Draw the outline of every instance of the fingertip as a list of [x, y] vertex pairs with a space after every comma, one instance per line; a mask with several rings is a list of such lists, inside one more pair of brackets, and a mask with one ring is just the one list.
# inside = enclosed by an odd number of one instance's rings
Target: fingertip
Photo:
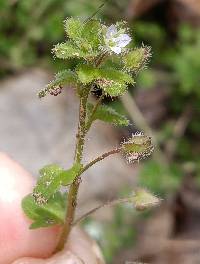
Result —
[[17, 258], [29, 256], [34, 257], [47, 257], [52, 254], [57, 242], [59, 227], [46, 228], [42, 228], [35, 230], [30, 230], [29, 227], [31, 221], [26, 217], [21, 208], [21, 201], [23, 197], [32, 191], [34, 181], [31, 175], [7, 155], [3, 153], [0, 153], [0, 210], [1, 214], [0, 229], [0, 264], [9, 264]]

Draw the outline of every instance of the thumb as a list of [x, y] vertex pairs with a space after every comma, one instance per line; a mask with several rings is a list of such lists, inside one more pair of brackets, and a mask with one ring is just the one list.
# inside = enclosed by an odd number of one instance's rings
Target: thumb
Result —
[[0, 225], [0, 264], [9, 264], [19, 258], [28, 256], [33, 257], [44, 258], [50, 256], [57, 243], [59, 227], [46, 228], [42, 228], [35, 230], [29, 230], [30, 221], [25, 216], [21, 208], [21, 201], [24, 196], [31, 192], [34, 182], [33, 177], [20, 166], [3, 153], [0, 153], [0, 210], [1, 214]]
[[58, 253], [47, 259], [25, 258], [19, 259], [13, 263], [11, 264], [105, 264], [103, 258], [99, 249], [96, 243], [91, 239], [80, 229], [76, 227], [77, 228], [73, 228], [70, 234], [68, 242], [65, 247], [65, 249]]

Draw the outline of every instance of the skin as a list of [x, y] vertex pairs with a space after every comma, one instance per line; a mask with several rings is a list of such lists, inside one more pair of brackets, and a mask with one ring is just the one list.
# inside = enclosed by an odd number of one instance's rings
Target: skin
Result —
[[47, 228], [42, 228], [34, 230], [29, 230], [30, 221], [24, 214], [21, 208], [21, 199], [27, 194], [31, 192], [34, 184], [33, 177], [18, 164], [3, 153], [0, 153], [0, 264], [82, 264], [104, 264], [101, 254], [98, 247], [95, 242], [90, 239], [83, 231], [78, 228], [74, 228], [71, 233], [67, 244], [64, 250], [52, 256], [54, 250], [57, 242], [60, 229], [59, 227]]

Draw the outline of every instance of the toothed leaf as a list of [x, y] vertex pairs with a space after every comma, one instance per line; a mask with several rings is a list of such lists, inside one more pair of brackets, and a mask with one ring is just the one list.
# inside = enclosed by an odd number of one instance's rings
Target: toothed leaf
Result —
[[112, 83], [117, 82], [115, 83], [128, 84], [134, 84], [134, 81], [132, 77], [128, 74], [119, 70], [114, 69], [110, 68], [96, 68], [90, 65], [89, 65], [83, 64], [85, 65], [79, 65], [77, 69], [77, 74], [80, 81], [85, 84], [91, 83], [93, 81], [98, 80], [107, 81]]
[[63, 175], [63, 179], [62, 184], [64, 186], [71, 184], [73, 182], [77, 175], [83, 167], [83, 165], [78, 163], [77, 163], [75, 164], [74, 164], [72, 168], [69, 169], [64, 171]]
[[80, 39], [80, 38], [82, 34], [83, 26], [83, 22], [79, 19], [71, 18], [67, 18], [64, 23], [66, 34], [67, 32], [68, 37], [75, 41], [79, 39]]
[[28, 194], [30, 195], [25, 196], [22, 201], [21, 205], [25, 214], [26, 214], [26, 216], [32, 220], [36, 220], [38, 217], [38, 213], [35, 211], [37, 210], [39, 206], [36, 204], [34, 199], [32, 195], [33, 194]]
[[65, 29], [68, 36], [75, 44], [78, 49], [84, 52], [84, 56], [82, 57], [95, 56], [97, 55], [101, 52], [100, 48], [100, 44], [101, 45], [103, 40], [101, 24], [98, 20], [93, 19], [85, 23], [79, 20], [79, 19], [70, 18], [65, 21]]
[[36, 203], [34, 198], [32, 194], [30, 194], [23, 198], [22, 203], [22, 207], [24, 211], [24, 213], [34, 222], [30, 225], [30, 229], [33, 229], [42, 227], [46, 227], [58, 224], [63, 224], [64, 222], [66, 211], [66, 194], [61, 194], [60, 192], [56, 192], [49, 200], [47, 204], [43, 205], [39, 205]]
[[39, 204], [45, 204], [47, 203], [49, 198], [57, 192], [61, 187], [62, 186], [71, 184], [80, 170], [81, 169], [81, 165], [80, 164], [76, 164], [71, 168], [68, 170], [64, 170], [57, 165], [52, 164], [54, 165], [48, 165], [41, 169], [40, 172], [40, 176], [37, 182], [36, 186], [33, 191], [33, 195], [35, 199], [35, 201]]
[[86, 56], [88, 54], [85, 52], [70, 41], [66, 41], [65, 43], [57, 44], [53, 49], [53, 53], [55, 54], [57, 58], [63, 59], [76, 58], [82, 58]]
[[47, 203], [49, 198], [58, 190], [59, 190], [62, 185], [63, 181], [63, 176], [64, 170], [57, 165], [48, 165], [46, 166], [40, 170], [40, 176], [35, 187], [33, 191], [33, 195], [35, 199], [35, 200], [39, 205], [41, 204], [45, 204]]
[[[108, 106], [104, 105], [99, 105], [93, 117], [93, 120], [97, 120], [97, 119], [102, 121], [116, 125], [123, 126], [127, 126], [129, 125], [129, 121], [126, 117], [122, 115], [112, 108]], [[92, 104], [88, 104], [88, 110], [90, 114], [94, 106]]]
[[91, 20], [84, 24], [83, 30], [82, 32], [82, 36], [86, 43], [87, 41], [88, 45], [91, 45], [92, 49], [98, 53], [100, 53], [100, 45], [103, 45], [103, 40], [102, 27], [99, 21], [94, 19]]
[[60, 86], [61, 88], [64, 85], [68, 84], [69, 85], [75, 85], [77, 84], [76, 79], [76, 75], [73, 71], [69, 70], [65, 70], [61, 71], [55, 75], [55, 79], [48, 84], [44, 89], [40, 90], [38, 94], [39, 98], [41, 98], [45, 96], [49, 93], [56, 89]]
[[113, 84], [105, 86], [104, 85], [101, 87], [105, 92], [107, 94], [112, 97], [120, 96], [124, 94], [127, 90], [127, 86], [126, 84], [118, 83], [113, 83]]

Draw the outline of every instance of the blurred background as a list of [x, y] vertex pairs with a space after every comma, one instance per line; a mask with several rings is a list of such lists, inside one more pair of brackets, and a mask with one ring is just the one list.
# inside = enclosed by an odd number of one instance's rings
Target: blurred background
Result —
[[[84, 177], [79, 199], [79, 214], [113, 198], [130, 194], [136, 185], [145, 187], [163, 199], [162, 205], [151, 212], [138, 213], [130, 206], [123, 205], [113, 208], [104, 208], [95, 214], [83, 224], [88, 233], [99, 242], [108, 264], [132, 263], [135, 261], [149, 263], [191, 264], [200, 263], [200, 27], [200, 0], [109, 0], [96, 16], [110, 25], [118, 20], [127, 20], [130, 26], [133, 38], [133, 47], [143, 43], [152, 47], [153, 55], [148, 69], [138, 75], [136, 87], [130, 87], [128, 94], [118, 100], [107, 100], [103, 103], [110, 104], [129, 117], [132, 125], [122, 129], [99, 123], [95, 124], [89, 135], [86, 148], [87, 152], [86, 161], [111, 148], [127, 136], [137, 131], [142, 131], [153, 137], [155, 148], [153, 156], [139, 164], [128, 165], [122, 157], [112, 157], [91, 169]], [[39, 168], [49, 163], [57, 162], [66, 167], [72, 163], [77, 119], [77, 102], [73, 90], [66, 89], [62, 95], [55, 98], [49, 97], [38, 101], [36, 94], [39, 89], [44, 87], [53, 76], [54, 72], [67, 67], [67, 63], [52, 57], [51, 50], [53, 45], [64, 40], [63, 20], [69, 16], [77, 16], [85, 18], [93, 14], [103, 2], [99, 0], [0, 0], [0, 141], [0, 151], [5, 151], [37, 177]]]

